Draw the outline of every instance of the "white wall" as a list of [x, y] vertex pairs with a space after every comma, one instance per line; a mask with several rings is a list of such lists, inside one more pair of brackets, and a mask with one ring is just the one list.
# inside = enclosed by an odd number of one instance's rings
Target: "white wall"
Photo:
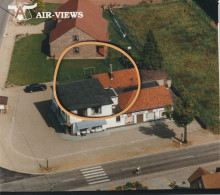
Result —
[[113, 105], [118, 105], [118, 97], [112, 97], [111, 100], [113, 101]]
[[[126, 125], [126, 118], [127, 114], [124, 114], [120, 116], [120, 121], [118, 122], [116, 121], [116, 117], [110, 119], [106, 119], [107, 124], [105, 125], [103, 125], [103, 129]], [[97, 114], [93, 115], [91, 113], [91, 108], [88, 108], [87, 111], [88, 116], [93, 116], [97, 117], [108, 116], [112, 115], [112, 105], [106, 105], [101, 107], [101, 114]], [[150, 111], [146, 110], [143, 110], [145, 111], [140, 111], [132, 113], [132, 114], [134, 117], [134, 122], [133, 124], [137, 123], [137, 115], [142, 114], [143, 114], [143, 122], [149, 121], [146, 114]], [[152, 109], [152, 112], [154, 112], [154, 116], [155, 116], [154, 120], [156, 120], [164, 118], [162, 115], [164, 108], [158, 108], [156, 109]], [[74, 123], [80, 122], [83, 121], [83, 120], [70, 116], [70, 124], [73, 124], [73, 133], [77, 133], [78, 130]], [[54, 96], [53, 95], [52, 102], [52, 107], [58, 107], [54, 98]], [[118, 101], [118, 99], [119, 98], [115, 97], [113, 102], [116, 101]], [[61, 114], [64, 118], [66, 118], [66, 114], [63, 115], [62, 111]], [[77, 111], [72, 111], [72, 113], [77, 114]]]

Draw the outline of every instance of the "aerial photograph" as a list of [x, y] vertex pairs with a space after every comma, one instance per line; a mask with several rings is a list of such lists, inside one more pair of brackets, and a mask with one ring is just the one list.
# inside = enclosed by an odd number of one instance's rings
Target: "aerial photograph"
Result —
[[217, 0], [0, 0], [0, 193], [15, 192], [39, 193], [44, 192], [95, 193], [127, 193], [121, 191], [133, 191], [138, 194], [193, 194], [220, 193], [220, 164], [219, 59], [220, 54], [218, 47], [220, 36], [218, 23], [220, 4]]

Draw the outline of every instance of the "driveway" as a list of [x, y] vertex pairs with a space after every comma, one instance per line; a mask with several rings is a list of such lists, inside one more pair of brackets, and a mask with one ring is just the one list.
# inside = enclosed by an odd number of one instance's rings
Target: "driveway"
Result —
[[3, 88], [4, 90], [5, 83], [7, 80], [8, 73], [10, 65], [11, 59], [13, 52], [14, 45], [15, 43], [15, 39], [16, 35], [21, 34], [27, 35], [34, 34], [41, 34], [43, 33], [45, 28], [45, 24], [44, 23], [34, 26], [29, 25], [25, 26], [18, 25], [14, 22], [9, 20], [8, 25], [5, 31], [6, 36], [4, 38], [2, 44], [2, 50], [0, 47], [0, 57], [1, 55], [0, 62], [0, 93]]
[[[109, 131], [110, 135], [101, 137], [97, 134], [99, 137], [91, 139], [79, 141], [74, 141], [63, 139], [54, 128], [53, 123], [48, 116], [53, 114], [50, 108], [52, 93], [52, 83], [48, 83], [48, 91], [29, 94], [24, 93], [23, 87], [19, 87], [9, 88], [2, 91], [2, 95], [9, 96], [9, 109], [7, 114], [0, 116], [1, 147], [0, 150], [1, 155], [0, 164], [2, 167], [20, 172], [31, 173], [40, 173], [45, 172], [44, 168], [48, 159], [49, 167], [49, 172], [71, 169], [90, 165], [142, 155], [147, 154], [180, 148], [186, 146], [180, 146], [178, 140], [183, 129], [176, 127], [172, 122], [150, 126], [145, 123], [137, 126], [130, 126], [120, 131]], [[194, 121], [189, 127], [189, 134], [188, 132], [189, 141], [188, 146], [208, 142], [219, 140], [219, 136], [211, 134], [209, 131], [201, 129], [197, 122]]]

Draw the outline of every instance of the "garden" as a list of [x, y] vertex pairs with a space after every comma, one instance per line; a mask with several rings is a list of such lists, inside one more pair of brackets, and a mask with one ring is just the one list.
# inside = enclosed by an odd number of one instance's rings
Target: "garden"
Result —
[[169, 2], [158, 4], [150, 4], [144, 3], [138, 6], [132, 7], [127, 7], [113, 10], [120, 24], [128, 35], [132, 37], [133, 42], [142, 50], [145, 43], [147, 33], [152, 30], [163, 56], [163, 61], [165, 70], [172, 78], [174, 86], [181, 92], [186, 91], [190, 93], [193, 98], [197, 101], [196, 107], [198, 112], [209, 128], [213, 129], [218, 133], [219, 102], [218, 87], [218, 55], [217, 34], [217, 30], [210, 25], [210, 18], [195, 2], [189, 3], [183, 1]]
[[[57, 60], [50, 60], [48, 57], [49, 47], [49, 43], [48, 36], [43, 34], [37, 34], [33, 35], [27, 36], [19, 40], [15, 44], [8, 76], [8, 82], [15, 85], [26, 85], [34, 83], [52, 82]], [[62, 60], [60, 68], [58, 74], [58, 80], [60, 83], [73, 81], [85, 79], [89, 77], [93, 74], [103, 73], [109, 71], [109, 63], [113, 63], [113, 71], [120, 70], [124, 69], [118, 58], [119, 54], [112, 52], [111, 59], [92, 59]]]

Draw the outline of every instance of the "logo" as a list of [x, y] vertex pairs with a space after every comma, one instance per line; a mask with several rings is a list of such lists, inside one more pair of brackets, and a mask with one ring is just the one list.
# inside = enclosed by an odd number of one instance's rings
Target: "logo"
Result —
[[58, 19], [76, 18], [83, 18], [83, 12], [54, 12], [54, 14], [53, 14], [50, 12], [38, 12], [36, 18], [49, 18], [56, 17]]
[[[32, 19], [32, 15], [30, 11], [31, 10], [37, 7], [37, 3], [36, 3], [33, 5], [19, 3], [16, 5], [12, 4], [8, 5], [8, 9], [16, 11], [15, 12], [15, 14], [13, 20], [16, 20], [23, 21]], [[36, 14], [36, 18], [50, 18], [55, 17], [58, 19], [76, 18], [83, 18], [83, 12], [57, 12], [53, 13], [49, 12], [39, 12]], [[28, 10], [30, 16], [29, 19], [26, 15], [26, 10]]]
[[[32, 15], [30, 11], [31, 10], [37, 7], [37, 3], [36, 3], [33, 5], [26, 4], [20, 3], [19, 3], [16, 5], [12, 4], [8, 5], [8, 9], [16, 11], [15, 12], [13, 20], [19, 20], [19, 21], [32, 19]], [[26, 10], [28, 10], [30, 16], [29, 19], [26, 15]]]

